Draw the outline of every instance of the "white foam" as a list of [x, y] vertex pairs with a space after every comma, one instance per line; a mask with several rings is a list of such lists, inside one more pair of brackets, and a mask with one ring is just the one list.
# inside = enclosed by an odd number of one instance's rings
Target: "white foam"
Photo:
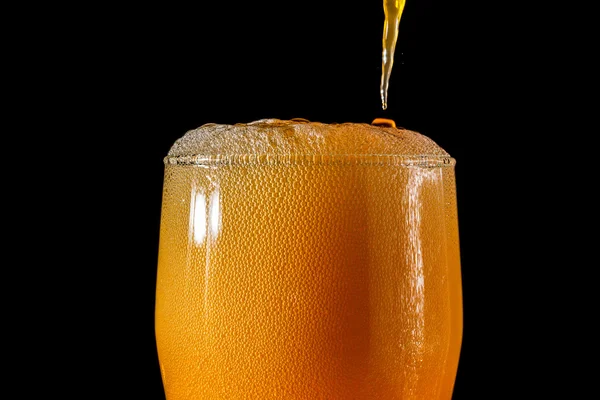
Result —
[[347, 155], [360, 156], [383, 156], [439, 158], [448, 159], [449, 155], [431, 139], [414, 131], [398, 128], [377, 126], [360, 123], [329, 124], [291, 120], [264, 119], [248, 123], [231, 125], [219, 124], [206, 124], [196, 129], [188, 131], [184, 136], [175, 142], [168, 154], [167, 161], [176, 164], [178, 159], [206, 159], [226, 158], [248, 156], [343, 156]]

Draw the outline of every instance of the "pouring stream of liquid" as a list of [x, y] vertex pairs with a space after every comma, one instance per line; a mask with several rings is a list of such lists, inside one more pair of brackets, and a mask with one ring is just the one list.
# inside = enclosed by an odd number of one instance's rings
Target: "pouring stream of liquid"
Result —
[[380, 91], [383, 110], [387, 109], [387, 102], [389, 81], [393, 64], [394, 54], [398, 33], [399, 24], [405, 4], [405, 0], [383, 0], [385, 17], [383, 34], [382, 69], [382, 73]]

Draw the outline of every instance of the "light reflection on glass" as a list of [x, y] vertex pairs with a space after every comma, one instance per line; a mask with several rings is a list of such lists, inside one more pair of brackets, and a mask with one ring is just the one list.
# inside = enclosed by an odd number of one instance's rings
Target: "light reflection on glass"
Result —
[[194, 191], [192, 195], [194, 198], [191, 204], [192, 204], [191, 211], [190, 209], [192, 223], [193, 235], [195, 243], [200, 246], [203, 242], [206, 236], [207, 231], [207, 227], [206, 198], [205, 194], [200, 191]]
[[[421, 192], [424, 183], [437, 178], [436, 171], [419, 168], [414, 168], [410, 173], [408, 180], [406, 193], [403, 201], [407, 208], [406, 225], [408, 229], [408, 237], [405, 254], [406, 258], [406, 264], [409, 268], [409, 298], [406, 303], [412, 305], [411, 316], [412, 326], [409, 333], [413, 338], [409, 341], [414, 347], [410, 350], [412, 354], [411, 360], [413, 364], [404, 373], [418, 376], [420, 366], [416, 364], [422, 360], [425, 340], [425, 292], [423, 250], [421, 239], [422, 205]], [[405, 389], [407, 396], [411, 393], [418, 380], [409, 378], [406, 382], [412, 382]]]

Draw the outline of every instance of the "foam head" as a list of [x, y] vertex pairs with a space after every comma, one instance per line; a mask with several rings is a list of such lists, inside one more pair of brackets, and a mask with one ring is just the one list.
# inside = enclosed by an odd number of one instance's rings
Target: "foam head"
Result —
[[270, 157], [274, 159], [289, 157], [336, 157], [349, 156], [358, 157], [365, 156], [410, 161], [426, 160], [447, 164], [450, 159], [448, 153], [427, 137], [414, 131], [400, 128], [371, 125], [364, 123], [352, 123], [330, 124], [300, 120], [261, 119], [250, 123], [229, 125], [223, 124], [206, 124], [196, 129], [189, 131], [172, 146], [165, 161], [169, 163], [201, 163], [210, 160], [232, 160], [251, 157]]

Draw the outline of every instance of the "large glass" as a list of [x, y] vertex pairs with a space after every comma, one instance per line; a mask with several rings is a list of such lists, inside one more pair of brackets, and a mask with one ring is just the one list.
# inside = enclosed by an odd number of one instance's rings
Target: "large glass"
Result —
[[408, 130], [362, 124], [322, 124], [299, 121], [263, 120], [244, 125], [205, 125], [177, 140], [166, 159], [156, 303], [156, 337], [164, 386], [168, 400], [245, 399], [451, 399], [463, 333], [458, 232], [453, 159], [430, 139]]

